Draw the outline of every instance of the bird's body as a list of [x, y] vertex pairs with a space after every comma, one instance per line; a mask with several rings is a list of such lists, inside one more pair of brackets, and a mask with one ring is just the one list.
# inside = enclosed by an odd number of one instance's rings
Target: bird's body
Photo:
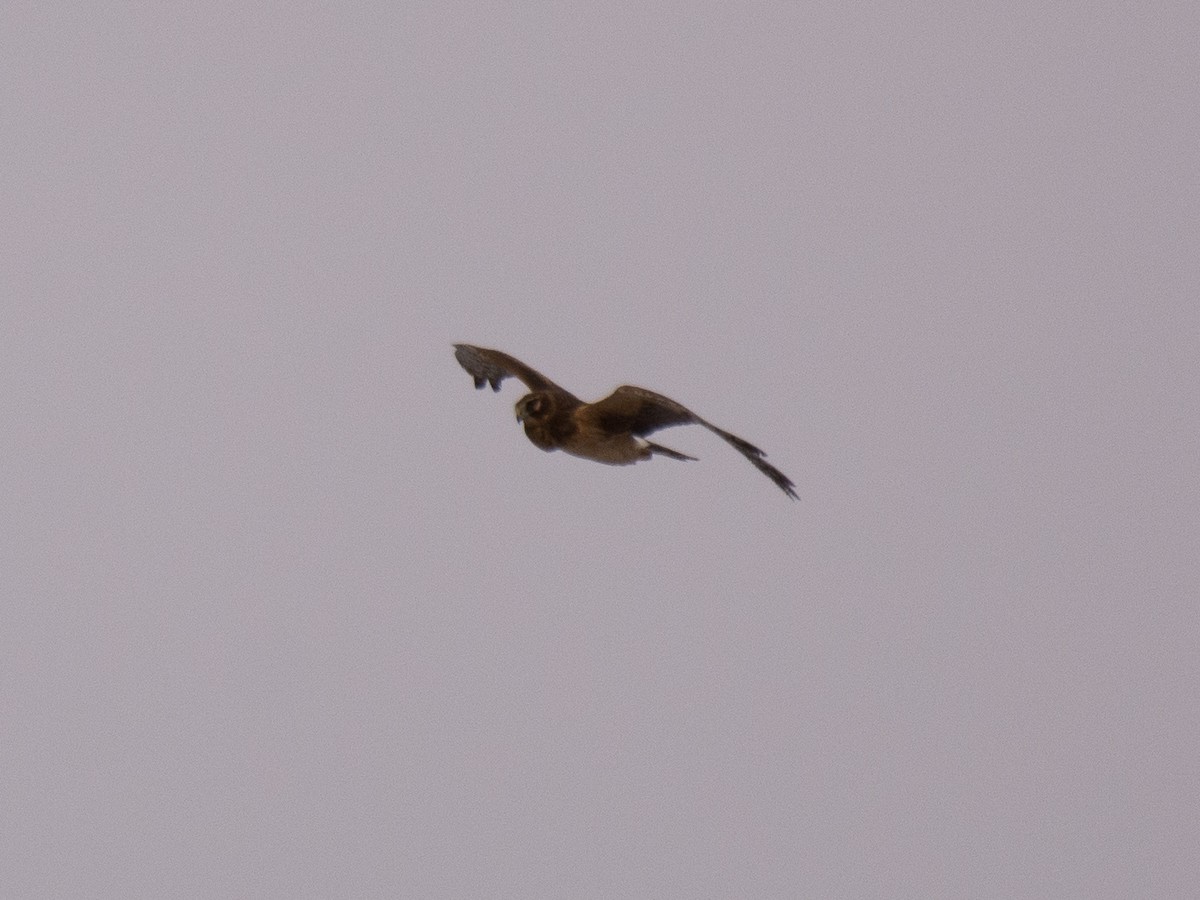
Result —
[[628, 465], [649, 458], [656, 453], [687, 461], [693, 458], [650, 442], [629, 432], [608, 430], [594, 414], [595, 405], [565, 400], [552, 392], [540, 391], [525, 396], [516, 404], [515, 411], [530, 441], [547, 452], [559, 449], [571, 455], [611, 465]]
[[646, 440], [645, 436], [662, 428], [689, 423], [701, 425], [731, 444], [790, 497], [797, 499], [792, 481], [765, 461], [765, 454], [750, 443], [715, 426], [665, 396], [638, 387], [622, 386], [600, 401], [587, 404], [516, 359], [502, 352], [456, 343], [455, 356], [480, 389], [487, 383], [497, 392], [504, 377], [515, 376], [532, 390], [515, 404], [516, 415], [530, 441], [545, 451], [560, 450], [572, 455], [611, 465], [626, 465], [661, 455], [682, 461], [694, 458]]

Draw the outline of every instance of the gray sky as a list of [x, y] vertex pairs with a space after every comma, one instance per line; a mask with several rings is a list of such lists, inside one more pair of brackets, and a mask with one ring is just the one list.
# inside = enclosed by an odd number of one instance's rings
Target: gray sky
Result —
[[[1200, 16], [1194, 3], [988, 4], [241, 4], [8, 4], [0, 15], [3, 167], [1, 388], [0, 895], [7, 897], [947, 897], [1184, 897], [1200, 879], [1200, 566], [1199, 562]], [[662, 442], [701, 460], [609, 468], [532, 447], [512, 418], [520, 386], [477, 393], [450, 353], [452, 340], [506, 349], [587, 399], [627, 382], [662, 391], [764, 448], [804, 498], [796, 504], [702, 428], [665, 431]]]

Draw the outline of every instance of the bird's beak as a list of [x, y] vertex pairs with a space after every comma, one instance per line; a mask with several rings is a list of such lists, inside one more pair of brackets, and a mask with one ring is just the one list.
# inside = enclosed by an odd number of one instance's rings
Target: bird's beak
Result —
[[523, 423], [524, 417], [522, 413], [518, 407], [514, 407], [514, 412], [516, 420]]

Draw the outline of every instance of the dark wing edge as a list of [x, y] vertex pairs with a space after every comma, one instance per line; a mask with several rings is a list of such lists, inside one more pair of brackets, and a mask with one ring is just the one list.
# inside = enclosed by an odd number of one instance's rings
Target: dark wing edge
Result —
[[662, 428], [686, 424], [700, 424], [723, 439], [749, 460], [757, 469], [768, 477], [791, 499], [799, 500], [793, 481], [765, 460], [766, 454], [753, 444], [716, 426], [693, 413], [681, 404], [653, 391], [624, 384], [603, 400], [585, 407], [587, 414], [599, 426], [611, 431], [628, 431], [642, 438]]
[[769, 478], [790, 498], [794, 500], [800, 499], [796, 492], [794, 483], [778, 469], [766, 461], [764, 451], [744, 440], [704, 420], [698, 420], [702, 425], [722, 438], [741, 453], [761, 472]]
[[504, 379], [511, 376], [517, 378], [532, 390], [550, 390], [568, 393], [538, 372], [513, 357], [499, 351], [465, 344], [454, 344], [454, 355], [462, 367], [472, 376], [476, 389], [482, 389], [487, 383], [498, 392]]

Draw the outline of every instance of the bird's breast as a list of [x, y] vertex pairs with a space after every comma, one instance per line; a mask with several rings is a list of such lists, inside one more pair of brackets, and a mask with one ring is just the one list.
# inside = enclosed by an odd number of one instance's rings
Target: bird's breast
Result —
[[638, 442], [632, 435], [624, 434], [611, 435], [595, 434], [582, 430], [561, 446], [563, 450], [572, 455], [610, 465], [629, 465], [649, 457], [650, 453], [643, 442]]

